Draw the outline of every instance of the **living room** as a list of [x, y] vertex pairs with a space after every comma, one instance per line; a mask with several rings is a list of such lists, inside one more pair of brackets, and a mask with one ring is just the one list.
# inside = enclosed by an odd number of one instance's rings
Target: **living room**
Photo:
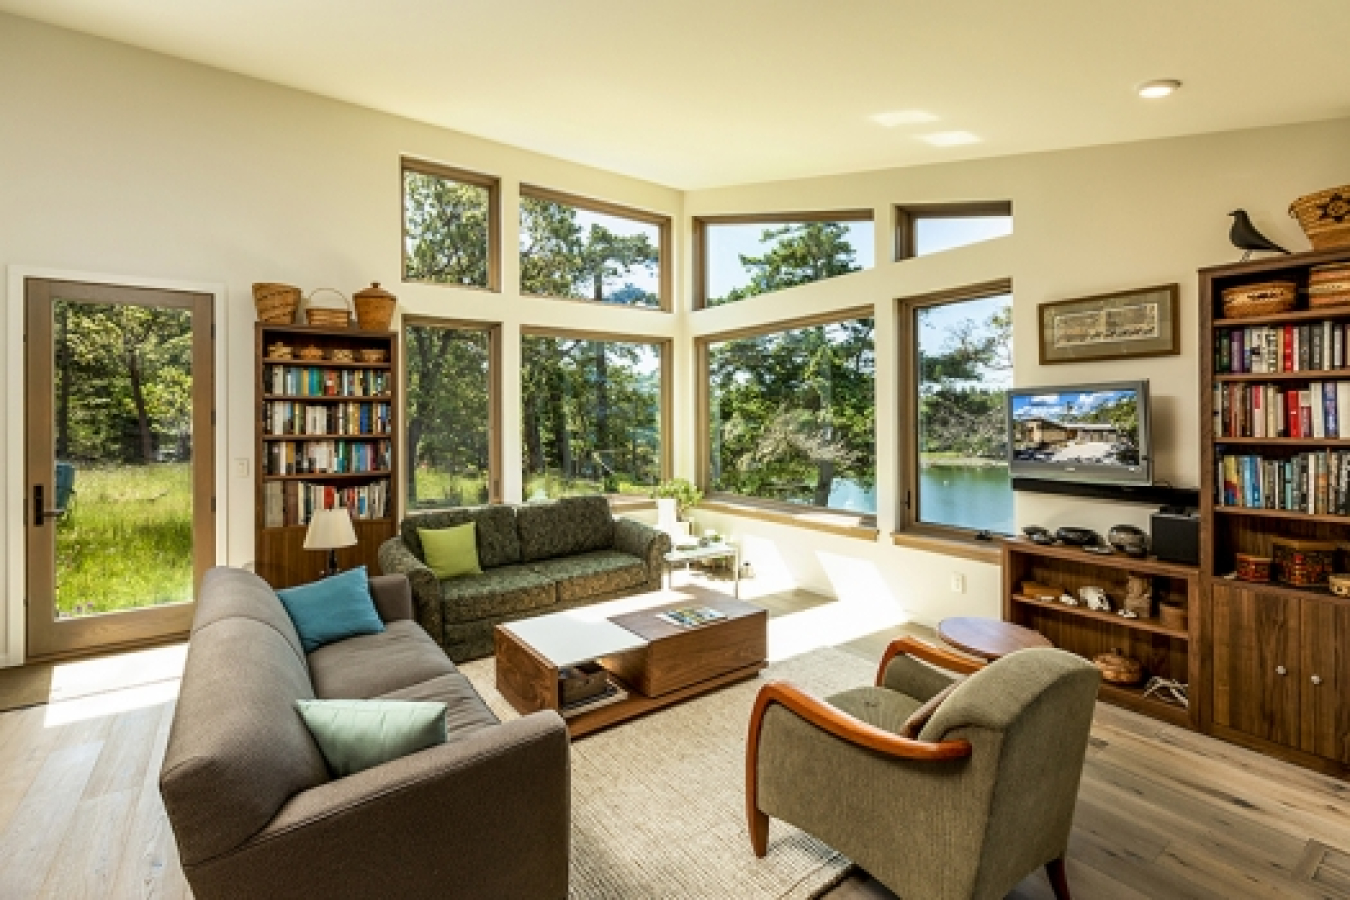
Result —
[[[536, 356], [561, 344], [609, 344], [625, 392], [653, 385], [655, 418], [631, 434], [645, 473], [594, 441], [576, 454], [621, 521], [683, 534], [649, 498], [657, 483], [683, 477], [701, 489], [690, 536], [721, 535], [736, 552], [728, 568], [644, 572], [643, 591], [671, 584], [767, 610], [767, 649], [746, 680], [571, 740], [571, 896], [908, 896], [846, 850], [774, 816], [766, 856], [756, 856], [744, 812], [746, 734], [759, 684], [785, 678], [821, 695], [872, 685], [884, 651], [906, 635], [942, 649], [941, 622], [965, 618], [1015, 621], [1090, 659], [1066, 632], [1041, 625], [1080, 614], [1012, 602], [1008, 567], [1076, 590], [1092, 563], [1029, 556], [1022, 527], [1153, 530], [1160, 506], [1203, 507], [1220, 452], [1208, 430], [1215, 303], [1238, 275], [1213, 275], [1214, 305], [1197, 270], [1239, 262], [1229, 213], [1245, 209], [1258, 232], [1297, 257], [1257, 251], [1256, 262], [1309, 268], [1310, 239], [1288, 209], [1296, 200], [1350, 181], [1345, 155], [1350, 123], [1335, 40], [1350, 23], [1339, 4], [1315, 1], [1277, 12], [1249, 3], [1104, 11], [1046, 2], [1016, 13], [982, 2], [967, 14], [907, 9], [924, 27], [906, 32], [901, 11], [871, 7], [843, 25], [811, 6], [697, 9], [718, 26], [710, 35], [666, 4], [647, 10], [442, 10], [418, 4], [394, 13], [249, 8], [154, 10], [142, 4], [0, 2], [0, 120], [12, 125], [0, 155], [8, 214], [0, 218], [7, 317], [0, 325], [5, 421], [4, 603], [0, 642], [0, 724], [0, 895], [116, 896], [187, 891], [157, 789], [193, 604], [143, 649], [84, 615], [91, 644], [44, 651], [33, 622], [35, 523], [29, 473], [34, 398], [52, 385], [33, 384], [30, 281], [198, 296], [210, 379], [199, 378], [195, 423], [192, 566], [266, 570], [260, 345], [254, 284], [296, 285], [307, 307], [339, 307], [376, 281], [397, 300], [385, 345], [393, 356], [394, 513], [378, 540], [361, 521], [338, 567], [382, 569], [379, 548], [405, 516], [487, 500], [512, 507], [567, 492], [550, 479], [560, 444], [530, 417], [548, 405]], [[1189, 624], [1163, 631], [1105, 622], [1101, 637], [1127, 636], [1148, 672], [1191, 687], [1193, 705], [1097, 702], [1066, 867], [1077, 896], [1348, 896], [1350, 832], [1334, 812], [1350, 756], [1298, 748], [1299, 740], [1218, 721], [1209, 594], [1248, 555], [1283, 537], [1339, 542], [1345, 526], [1324, 511], [1308, 521], [1199, 514], [1197, 562], [1156, 561], [1152, 576], [1191, 596]], [[1150, 491], [1141, 499], [1116, 482], [1069, 493], [999, 487], [972, 500], [933, 474], [959, 468], [924, 456], [924, 396], [984, 380], [999, 390], [1148, 382]], [[836, 426], [853, 442], [814, 461], [823, 479], [756, 479], [733, 439], [772, 429], [721, 415], [739, 380], [733, 349], [775, 358], [755, 340], [857, 324], [865, 331], [867, 402]], [[482, 337], [481, 413], [469, 424], [435, 422], [448, 446], [456, 429], [480, 435], [488, 449], [469, 490], [438, 501], [421, 466], [403, 464], [417, 398], [415, 329]], [[656, 843], [602, 841], [606, 753], [658, 754], [684, 728], [721, 718], [733, 734]], [[655, 261], [608, 280], [605, 291], [636, 282], [653, 304], [554, 298], [529, 254], [531, 202], [581, 210], [581, 223], [623, 221], [650, 234]], [[409, 274], [409, 172], [480, 189], [488, 211], [480, 283]], [[1047, 359], [1046, 308], [1171, 285], [1172, 330], [1154, 354]], [[773, 250], [724, 237], [822, 223], [849, 240], [846, 273], [728, 296], [717, 260]], [[924, 311], [963, 303], [1007, 316], [1002, 339], [966, 376], [928, 383], [919, 359], [954, 353], [947, 329], [925, 344]], [[548, 55], [549, 41], [600, 26], [620, 46], [619, 18], [667, 38], [637, 47], [634, 79], [664, 82], [566, 103], [614, 70]], [[482, 649], [498, 623], [463, 639], [479, 648], [458, 659], [442, 628], [436, 639], [501, 720], [519, 714]], [[638, 808], [676, 802], [681, 792], [626, 766], [634, 791], [618, 823], [642, 833]], [[947, 217], [997, 229], [936, 253], [914, 246], [916, 234]], [[325, 553], [298, 547], [307, 530], [292, 526], [281, 589], [323, 574]], [[818, 76], [786, 75], [781, 97], [761, 73], [797, 66], [834, 27]], [[491, 37], [430, 63], [440, 29]], [[1046, 873], [1018, 872], [1013, 897], [1052, 896]], [[1255, 643], [1277, 632], [1264, 601], [1253, 602]], [[92, 498], [89, 466], [75, 464], [75, 513]], [[964, 46], [981, 64], [941, 63], [932, 47]], [[1269, 718], [1268, 699], [1236, 693], [1230, 701]], [[1144, 82], [1179, 80], [1170, 97], [1141, 97]], [[1004, 440], [1002, 405], [978, 421]], [[892, 60], [892, 35], [917, 61]], [[304, 331], [274, 333], [303, 351]], [[127, 832], [139, 846], [99, 838]], [[448, 850], [448, 867], [474, 865]]]

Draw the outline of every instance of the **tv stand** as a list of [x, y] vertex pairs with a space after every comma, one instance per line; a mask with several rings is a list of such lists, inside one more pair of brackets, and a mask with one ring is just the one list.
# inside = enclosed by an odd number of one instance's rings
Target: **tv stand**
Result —
[[1013, 490], [1089, 498], [1150, 505], [1179, 506], [1193, 509], [1199, 507], [1199, 488], [1181, 488], [1153, 485], [1119, 485], [1017, 477], [1012, 477], [1011, 482]]

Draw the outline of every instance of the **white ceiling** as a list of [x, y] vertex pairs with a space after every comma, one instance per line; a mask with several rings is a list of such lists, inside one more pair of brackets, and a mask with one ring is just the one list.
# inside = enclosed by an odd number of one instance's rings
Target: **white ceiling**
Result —
[[[1350, 0], [620, 0], [0, 0], [1, 10], [678, 188], [690, 189], [1350, 116]], [[1154, 78], [1179, 78], [1184, 90], [1161, 102], [1138, 99], [1134, 86]], [[869, 121], [874, 113], [926, 110], [936, 121], [886, 128]], [[970, 131], [981, 142], [938, 149], [918, 136], [945, 131]]]

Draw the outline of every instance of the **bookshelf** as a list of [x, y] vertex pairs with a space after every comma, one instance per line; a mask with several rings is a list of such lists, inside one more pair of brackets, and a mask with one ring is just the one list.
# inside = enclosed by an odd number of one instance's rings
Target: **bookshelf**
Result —
[[[255, 555], [258, 574], [276, 588], [308, 582], [321, 576], [326, 554], [302, 549], [309, 518], [315, 509], [339, 506], [351, 510], [358, 543], [337, 553], [342, 569], [364, 565], [375, 573], [377, 547], [395, 532], [398, 461], [395, 451], [400, 415], [397, 393], [399, 344], [394, 333], [298, 325], [256, 324], [255, 329]], [[362, 359], [362, 351], [383, 353], [381, 360]], [[291, 349], [287, 356], [279, 345]]]

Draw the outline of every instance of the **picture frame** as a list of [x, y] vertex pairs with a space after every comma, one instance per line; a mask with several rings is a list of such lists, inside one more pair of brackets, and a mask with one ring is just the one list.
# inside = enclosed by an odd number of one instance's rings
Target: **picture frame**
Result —
[[1043, 365], [1063, 363], [1132, 359], [1180, 354], [1179, 284], [1173, 283], [1041, 304], [1038, 308], [1039, 337], [1039, 362]]

